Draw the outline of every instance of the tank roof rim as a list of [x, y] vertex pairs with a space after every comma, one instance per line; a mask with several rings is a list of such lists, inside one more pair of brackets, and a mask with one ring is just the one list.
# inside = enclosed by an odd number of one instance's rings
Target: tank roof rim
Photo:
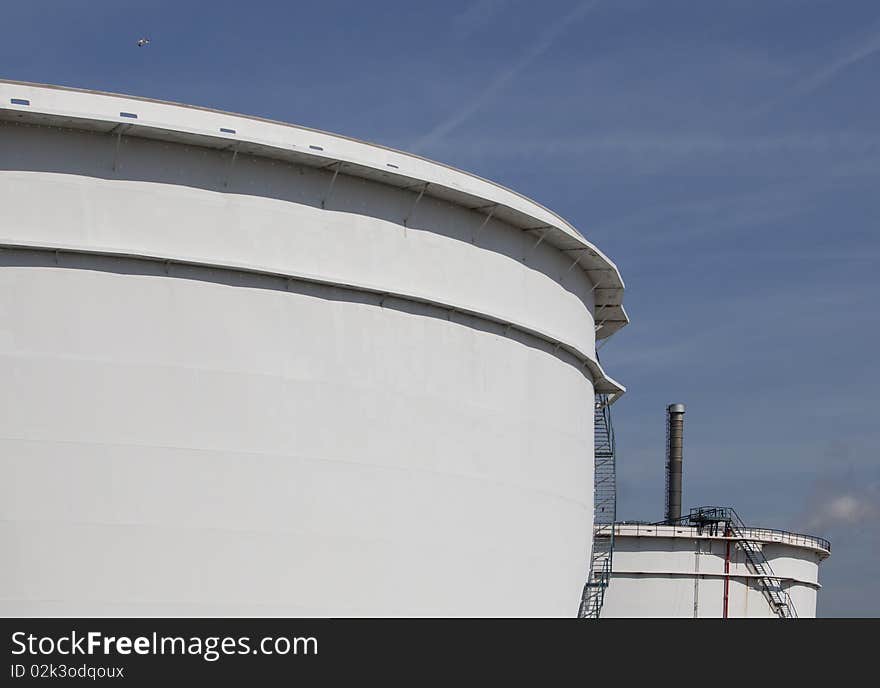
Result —
[[[534, 200], [514, 190], [493, 181], [444, 163], [415, 154], [357, 138], [282, 121], [195, 105], [140, 96], [66, 86], [5, 79], [0, 79], [0, 86], [16, 86], [34, 89], [45, 89], [58, 92], [122, 99], [166, 107], [226, 116], [328, 137], [341, 141], [404, 157], [480, 184], [488, 185], [500, 194], [510, 194], [535, 212], [518, 211], [540, 223], [550, 219], [557, 230], [577, 243], [572, 249], [558, 246], [550, 236], [547, 241], [563, 251], [587, 251], [595, 261], [604, 266], [593, 270], [581, 265], [583, 272], [602, 272], [609, 283], [601, 286], [606, 290], [618, 292], [617, 304], [620, 318], [615, 329], [597, 333], [597, 339], [604, 338], [629, 322], [621, 304], [620, 293], [626, 288], [616, 264], [561, 216]], [[27, 108], [11, 107], [4, 101], [0, 106], [0, 113], [10, 113], [34, 112], [47, 116], [64, 116], [56, 113], [45, 112], [29, 104]], [[375, 164], [373, 168], [391, 176], [404, 176], [444, 187], [442, 183], [401, 174]], [[83, 113], [81, 117], [95, 121], [116, 122], [114, 117]], [[301, 154], [333, 161], [332, 157], [301, 149]], [[481, 195], [450, 184], [450, 190], [478, 197]], [[136, 118], [125, 122], [129, 127], [136, 128], [144, 126], [144, 122], [139, 122]], [[249, 142], [245, 136], [238, 136], [231, 141]], [[174, 129], [171, 122], [168, 130], [188, 133], [184, 128]], [[497, 206], [505, 205], [497, 199], [486, 198]], [[542, 229], [550, 223], [533, 229]], [[540, 218], [545, 213], [549, 218]], [[218, 134], [217, 139], [224, 138]]]
[[[735, 540], [738, 538], [697, 532], [699, 527], [689, 524], [666, 524], [653, 522], [619, 521], [615, 523], [615, 537], [664, 537], [675, 538], [680, 536], [674, 533], [670, 533], [668, 529], [681, 530], [688, 529], [687, 537], [692, 537]], [[831, 551], [830, 541], [819, 536], [802, 533], [796, 533], [779, 529], [748, 526], [743, 529], [752, 534], [768, 533], [768, 536], [755, 536], [747, 539], [769, 544], [780, 544], [817, 551], [829, 556]], [[781, 536], [793, 536], [797, 538], [802, 538], [805, 542], [797, 542], [772, 539], [773, 534]], [[619, 532], [621, 528], [638, 530], [634, 533]], [[651, 528], [650, 532], [642, 528]]]

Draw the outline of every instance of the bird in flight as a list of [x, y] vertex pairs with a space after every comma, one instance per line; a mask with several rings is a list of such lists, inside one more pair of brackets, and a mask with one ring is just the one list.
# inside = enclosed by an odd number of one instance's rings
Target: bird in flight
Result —
[[149, 45], [151, 39], [147, 38], [142, 38], [137, 41], [137, 46], [139, 47], [143, 47]]

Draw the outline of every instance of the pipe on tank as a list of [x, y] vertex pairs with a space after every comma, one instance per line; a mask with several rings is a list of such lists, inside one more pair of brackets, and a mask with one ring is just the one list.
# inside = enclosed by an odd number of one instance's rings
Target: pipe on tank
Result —
[[666, 521], [671, 523], [681, 518], [682, 492], [683, 431], [685, 404], [668, 404], [667, 411], [667, 472]]

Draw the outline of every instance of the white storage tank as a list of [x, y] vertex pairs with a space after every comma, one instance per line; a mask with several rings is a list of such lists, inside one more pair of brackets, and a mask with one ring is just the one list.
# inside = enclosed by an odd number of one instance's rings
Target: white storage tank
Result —
[[696, 507], [682, 515], [682, 482], [685, 404], [673, 403], [666, 408], [666, 462], [665, 517], [661, 522], [624, 521], [595, 526], [594, 541], [610, 553], [610, 573], [604, 576], [599, 616], [606, 618], [624, 617], [711, 618], [779, 618], [816, 617], [819, 582], [819, 564], [830, 555], [830, 543], [823, 538], [780, 530], [747, 526], [733, 508], [717, 506]]
[[749, 560], [743, 541], [747, 539], [750, 548], [759, 550], [774, 577], [770, 585], [777, 585], [793, 616], [802, 618], [816, 616], [820, 563], [830, 555], [830, 543], [822, 538], [772, 529], [743, 527], [735, 534], [718, 529], [686, 524], [623, 523], [615, 524], [612, 573], [601, 614], [602, 618], [643, 617], [713, 618], [779, 618], [779, 614], [769, 598], [762, 577]]
[[575, 616], [592, 543], [593, 394], [619, 395], [623, 390], [596, 362], [595, 343], [626, 324], [621, 276], [613, 263], [557, 214], [499, 185], [422, 158], [332, 134], [239, 115], [144, 99], [14, 82], [0, 82], [0, 545], [0, 615], [39, 615], [466, 615]]

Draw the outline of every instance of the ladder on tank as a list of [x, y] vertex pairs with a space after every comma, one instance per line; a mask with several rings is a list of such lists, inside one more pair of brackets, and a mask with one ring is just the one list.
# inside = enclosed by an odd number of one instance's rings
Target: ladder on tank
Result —
[[584, 587], [578, 613], [578, 618], [599, 618], [605, 595], [611, 576], [614, 541], [614, 525], [616, 517], [616, 483], [615, 444], [610, 412], [609, 394], [596, 395], [594, 415], [594, 530], [588, 577]]
[[725, 523], [725, 535], [733, 538], [745, 555], [748, 568], [757, 575], [762, 592], [774, 613], [781, 618], [797, 618], [796, 610], [788, 592], [782, 589], [780, 578], [776, 576], [764, 554], [761, 544], [747, 536], [747, 528], [733, 508], [727, 507], [698, 507], [690, 510], [687, 521], [701, 529], [708, 525], [716, 529], [719, 523]]

